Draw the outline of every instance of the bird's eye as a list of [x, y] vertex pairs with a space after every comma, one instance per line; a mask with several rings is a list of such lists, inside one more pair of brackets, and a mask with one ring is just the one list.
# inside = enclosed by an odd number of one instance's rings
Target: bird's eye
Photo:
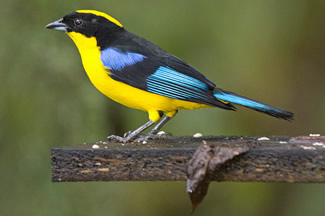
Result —
[[74, 20], [74, 24], [77, 26], [83, 25], [81, 24], [83, 23], [82, 19], [78, 19], [78, 18]]

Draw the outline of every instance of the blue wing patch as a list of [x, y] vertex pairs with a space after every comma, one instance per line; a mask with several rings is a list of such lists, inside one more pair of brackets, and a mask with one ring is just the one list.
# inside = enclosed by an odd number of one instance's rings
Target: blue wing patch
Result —
[[166, 66], [160, 66], [156, 71], [156, 72], [151, 75], [147, 78], [147, 91], [172, 98], [185, 100], [191, 98], [198, 99], [202, 99], [208, 97], [204, 92], [208, 90], [208, 86], [204, 83], [192, 77], [185, 75], [174, 70]]
[[108, 67], [114, 70], [121, 70], [126, 67], [130, 66], [142, 61], [147, 57], [143, 55], [138, 53], [128, 52], [123, 52], [116, 48], [108, 48], [101, 51], [101, 53], [100, 60], [103, 62], [104, 66]]
[[269, 109], [270, 106], [260, 103], [251, 99], [246, 98], [244, 97], [231, 94], [223, 93], [215, 93], [214, 96], [218, 99], [233, 103], [248, 107], [260, 109]]

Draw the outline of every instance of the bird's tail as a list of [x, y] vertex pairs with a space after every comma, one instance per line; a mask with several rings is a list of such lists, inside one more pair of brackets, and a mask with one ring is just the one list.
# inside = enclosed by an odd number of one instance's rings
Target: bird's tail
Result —
[[283, 119], [288, 120], [293, 120], [293, 118], [294, 114], [288, 111], [268, 105], [249, 98], [239, 95], [229, 91], [227, 91], [217, 88], [214, 92], [214, 96], [219, 100], [236, 104], [261, 112], [265, 113], [274, 117]]

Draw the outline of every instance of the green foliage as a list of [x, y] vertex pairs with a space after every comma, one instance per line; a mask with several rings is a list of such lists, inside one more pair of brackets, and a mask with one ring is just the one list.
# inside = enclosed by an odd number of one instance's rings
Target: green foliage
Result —
[[[188, 215], [191, 209], [185, 190], [185, 183], [132, 182], [92, 183], [50, 183], [50, 148], [104, 140], [110, 133], [120, 133], [135, 128], [147, 120], [147, 114], [118, 105], [101, 95], [90, 83], [83, 70], [77, 50], [70, 39], [62, 33], [45, 30], [45, 25], [76, 9], [97, 9], [108, 13], [119, 20], [127, 29], [152, 41], [196, 67], [220, 87], [290, 110], [296, 114], [296, 121], [290, 123], [240, 108], [237, 113], [214, 109], [182, 111], [163, 129], [177, 135], [189, 135], [200, 132], [206, 135], [305, 135], [311, 133], [325, 134], [325, 103], [324, 99], [325, 85], [324, 36], [325, 2], [304, 0], [298, 1], [283, 0], [273, 1], [155, 1], [142, 0], [80, 1], [19, 0], [15, 1], [2, 1], [0, 10], [1, 40], [0, 59], [1, 63], [0, 84], [0, 215], [45, 215], [49, 216], [118, 215]], [[320, 215], [325, 209], [323, 203], [324, 185], [305, 185], [238, 183], [216, 183], [211, 185], [209, 193], [204, 203], [197, 210], [196, 215]]]

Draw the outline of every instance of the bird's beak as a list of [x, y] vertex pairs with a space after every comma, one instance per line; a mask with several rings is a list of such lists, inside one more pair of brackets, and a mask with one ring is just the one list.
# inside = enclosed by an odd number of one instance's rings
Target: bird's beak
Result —
[[61, 31], [67, 32], [68, 26], [66, 24], [62, 23], [63, 18], [62, 20], [62, 18], [58, 20], [48, 24], [48, 25], [45, 26], [45, 28], [50, 29]]

